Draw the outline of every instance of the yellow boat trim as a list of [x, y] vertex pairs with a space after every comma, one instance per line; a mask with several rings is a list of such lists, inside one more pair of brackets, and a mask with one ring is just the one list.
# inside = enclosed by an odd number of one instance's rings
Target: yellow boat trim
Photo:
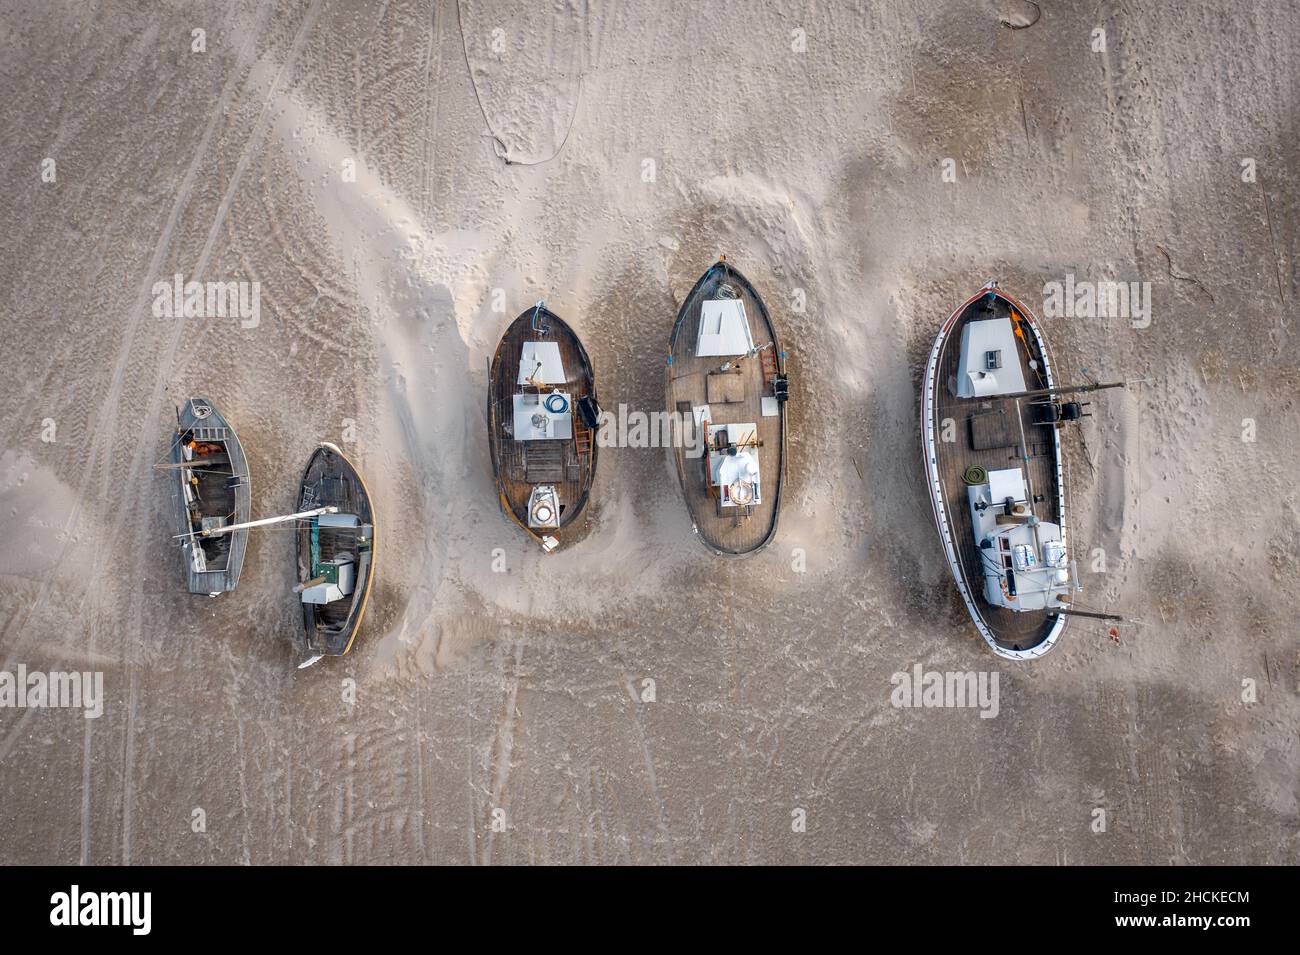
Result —
[[378, 517], [373, 498], [359, 470], [343, 452], [335, 448], [334, 450], [353, 471], [362, 487], [370, 507], [373, 528], [372, 547], [372, 560], [356, 621], [348, 643], [339, 656], [345, 656], [351, 649], [363, 620], [371, 588], [377, 572], [378, 528]]

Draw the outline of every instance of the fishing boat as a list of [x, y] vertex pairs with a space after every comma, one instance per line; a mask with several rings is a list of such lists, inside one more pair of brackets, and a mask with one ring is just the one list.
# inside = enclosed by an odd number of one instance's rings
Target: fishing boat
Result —
[[1030, 310], [990, 282], [960, 305], [941, 327], [927, 364], [922, 394], [925, 473], [937, 526], [952, 574], [975, 626], [994, 653], [1006, 659], [1024, 660], [1042, 657], [1058, 643], [1070, 616], [1118, 617], [1076, 609], [1074, 596], [1081, 588], [1069, 548], [1067, 476], [1062, 459], [1062, 428], [1086, 415], [1084, 402], [1061, 400], [1065, 394], [1123, 386], [1119, 383], [1064, 387], [1056, 382], [1043, 331]]
[[249, 521], [251, 498], [248, 463], [235, 431], [207, 397], [190, 397], [177, 411], [177, 425], [169, 463], [157, 467], [174, 472], [178, 481], [176, 494], [183, 533], [178, 537], [183, 555], [188, 592], [216, 597], [237, 587], [247, 544], [247, 528], [241, 528], [230, 533], [215, 534], [210, 532]]
[[788, 385], [784, 354], [769, 314], [753, 285], [723, 257], [698, 280], [680, 308], [670, 339], [667, 373], [667, 405], [689, 440], [675, 441], [674, 456], [681, 489], [697, 535], [706, 548], [721, 556], [736, 557], [757, 552], [773, 538], [777, 526], [784, 472]]
[[577, 520], [587, 502], [596, 468], [598, 450], [594, 438], [600, 415], [591, 361], [580, 341], [569, 326], [540, 301], [513, 321], [500, 341], [490, 365], [487, 415], [492, 465], [502, 509], [549, 553], [558, 548], [561, 531]]
[[357, 470], [337, 446], [323, 441], [310, 458], [302, 480], [297, 518], [297, 563], [299, 582], [294, 591], [300, 598], [309, 657], [300, 667], [310, 666], [323, 656], [341, 656], [350, 651], [363, 618], [375, 575], [376, 524], [371, 496]]

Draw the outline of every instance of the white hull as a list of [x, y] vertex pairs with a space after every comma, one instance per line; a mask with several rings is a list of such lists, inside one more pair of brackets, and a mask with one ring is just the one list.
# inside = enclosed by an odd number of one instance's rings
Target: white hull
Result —
[[[990, 649], [1001, 658], [1020, 661], [1041, 658], [1054, 647], [1065, 628], [1067, 617], [1059, 616], [1045, 640], [1027, 650], [1012, 650], [999, 645], [982, 612], [983, 596], [973, 592], [963, 573], [959, 560], [953, 526], [945, 504], [945, 489], [938, 469], [936, 445], [937, 437], [936, 405], [939, 361], [945, 344], [956, 322], [969, 306], [992, 290], [1012, 304], [1025, 319], [1033, 333], [1043, 358], [1044, 372], [1049, 387], [1055, 387], [1049, 355], [1036, 319], [1020, 302], [997, 289], [995, 282], [989, 282], [954, 310], [940, 330], [928, 359], [922, 395], [922, 413], [925, 468], [928, 488], [936, 523], [950, 570], [973, 622]], [[1062, 541], [1068, 549], [1066, 510], [1067, 488], [1062, 461], [1059, 430], [1053, 429], [1052, 439], [1054, 447]]]

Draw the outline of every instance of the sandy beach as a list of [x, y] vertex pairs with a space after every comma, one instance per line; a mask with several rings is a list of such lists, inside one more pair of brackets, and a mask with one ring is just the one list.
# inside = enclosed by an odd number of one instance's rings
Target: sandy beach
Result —
[[[1300, 278], [1300, 8], [1294, 0], [1203, 0], [1135, 9], [1113, 2], [782, 3], [429, 0], [126, 4], [0, 0], [0, 288], [8, 318], [0, 365], [0, 670], [102, 672], [104, 711], [0, 706], [0, 863], [196, 864], [849, 863], [1183, 864], [1300, 862], [1300, 645], [1291, 594], [1300, 575]], [[755, 557], [723, 561], [697, 542], [665, 449], [603, 448], [583, 527], [547, 556], [500, 511], [484, 425], [488, 362], [509, 322], [540, 298], [582, 336], [605, 409], [663, 409], [667, 341], [684, 295], [722, 253], [754, 282], [782, 335], [790, 378], [786, 483], [776, 539]], [[1064, 280], [1150, 283], [1149, 316], [1040, 317], [1062, 379], [1131, 382], [1096, 396], [1066, 443], [1083, 606], [1125, 616], [1120, 625], [1078, 618], [1049, 656], [1025, 665], [997, 659], [974, 631], [944, 559], [921, 469], [919, 382], [938, 327], [955, 307], [992, 278], [1036, 310]], [[305, 668], [291, 532], [254, 531], [238, 589], [213, 600], [184, 592], [172, 479], [152, 467], [167, 455], [179, 402], [206, 394], [237, 428], [250, 464], [254, 516], [291, 512], [303, 466], [320, 440], [339, 444], [373, 491], [383, 551], [364, 630], [350, 655]], [[999, 709], [895, 707], [890, 676], [916, 668], [998, 674]], [[255, 315], [157, 315], [155, 284], [188, 281], [256, 284]]]

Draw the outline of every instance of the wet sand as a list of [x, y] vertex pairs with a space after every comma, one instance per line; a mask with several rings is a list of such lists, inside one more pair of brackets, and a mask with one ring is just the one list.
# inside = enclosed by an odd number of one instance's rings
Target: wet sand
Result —
[[[1291, 593], [1300, 570], [1297, 189], [1298, 20], [1295, 2], [1196, 2], [1135, 12], [1111, 2], [1052, 4], [1031, 27], [1032, 5], [1016, 2], [876, 5], [558, 2], [187, 4], [145, 18], [126, 4], [0, 2], [1, 282], [8, 318], [0, 367], [0, 669], [102, 670], [105, 713], [0, 708], [0, 863], [1294, 863], [1300, 860], [1300, 652]], [[540, 297], [584, 339], [605, 408], [661, 409], [667, 339], [682, 295], [725, 252], [763, 294], [790, 357], [789, 462], [780, 527], [771, 547], [742, 563], [715, 559], [695, 540], [666, 451], [603, 448], [584, 534], [547, 557], [498, 510], [485, 432], [486, 364], [510, 319]], [[918, 387], [934, 333], [953, 308], [991, 277], [1032, 305], [1070, 272], [1079, 279], [1151, 282], [1152, 319], [1043, 318], [1062, 376], [1139, 382], [1098, 396], [1067, 444], [1084, 605], [1125, 615], [1116, 644], [1097, 621], [1078, 620], [1042, 662], [1009, 666], [977, 637], [948, 573], [921, 477]], [[291, 534], [268, 530], [251, 539], [239, 589], [216, 600], [184, 594], [169, 481], [151, 468], [166, 455], [176, 402], [206, 393], [237, 427], [252, 468], [254, 516], [287, 512], [314, 444], [338, 442], [366, 475], [380, 519], [380, 578], [353, 654], [303, 670]], [[999, 673], [1000, 710], [893, 708], [890, 675], [913, 668]], [[179, 272], [188, 280], [260, 283], [260, 320], [154, 317], [152, 287]]]

